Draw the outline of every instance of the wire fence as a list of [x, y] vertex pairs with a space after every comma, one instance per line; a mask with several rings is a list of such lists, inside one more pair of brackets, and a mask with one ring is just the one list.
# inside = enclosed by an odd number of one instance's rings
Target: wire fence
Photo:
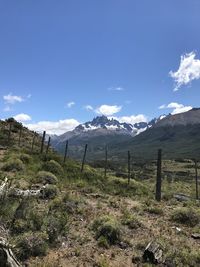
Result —
[[[168, 160], [168, 168], [167, 165], [167, 160], [163, 160], [163, 151], [159, 148], [154, 159], [146, 159], [139, 157], [133, 156], [129, 150], [123, 158], [123, 168], [120, 168], [119, 162], [109, 158], [109, 153], [108, 146], [105, 146], [104, 157], [99, 162], [97, 161], [89, 162], [92, 166], [103, 169], [103, 174], [105, 178], [112, 172], [115, 176], [127, 179], [127, 183], [130, 184], [131, 179], [140, 177], [140, 180], [145, 179], [154, 178], [156, 182], [155, 195], [155, 200], [160, 201], [162, 197], [162, 182], [165, 178], [169, 182], [179, 181], [183, 180], [189, 182], [194, 181], [195, 185], [195, 195], [196, 199], [199, 199], [199, 193], [198, 185], [199, 187], [198, 174], [198, 159], [190, 159], [176, 158]], [[1, 122], [0, 141], [0, 149], [16, 145], [29, 149], [31, 153], [45, 154], [47, 156], [50, 150], [54, 150], [51, 146], [51, 137], [46, 135], [45, 130], [41, 136], [35, 132], [31, 132], [20, 124], [13, 120], [5, 122]], [[85, 144], [81, 162], [80, 172], [83, 173], [87, 158], [88, 148], [88, 144]], [[63, 158], [63, 163], [67, 165], [67, 159], [69, 156], [69, 142], [67, 139], [65, 146]], [[184, 164], [184, 171], [180, 164], [180, 163]]]

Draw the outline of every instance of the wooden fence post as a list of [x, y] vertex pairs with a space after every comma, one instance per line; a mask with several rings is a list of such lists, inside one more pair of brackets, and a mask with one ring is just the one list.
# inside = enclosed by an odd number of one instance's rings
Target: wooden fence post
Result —
[[65, 163], [66, 161], [68, 149], [68, 141], [67, 139], [65, 147], [64, 158], [63, 162]]
[[46, 150], [46, 157], [47, 155], [49, 150], [51, 139], [51, 137], [49, 135], [48, 142]]
[[31, 150], [31, 154], [33, 152], [35, 141], [36, 136], [36, 132], [34, 132], [32, 143]]
[[106, 178], [107, 174], [107, 167], [108, 163], [107, 165], [108, 161], [108, 148], [106, 144], [105, 149], [105, 167], [104, 174], [104, 178]]
[[130, 159], [131, 155], [130, 157], [130, 151], [128, 151], [128, 184], [130, 184], [130, 173], [131, 175], [130, 166]]
[[83, 172], [85, 161], [87, 149], [87, 145], [86, 143], [83, 157], [81, 169], [81, 174]]
[[155, 198], [157, 201], [161, 201], [161, 182], [162, 176], [161, 178], [162, 166], [162, 151], [160, 148], [158, 151], [157, 167], [157, 173], [156, 188], [156, 193]]
[[45, 139], [46, 131], [45, 132], [44, 130], [41, 144], [41, 148], [40, 152], [42, 155], [43, 152]]
[[22, 145], [21, 144], [22, 131], [22, 127], [20, 127], [19, 135], [18, 146]]
[[195, 175], [196, 189], [196, 199], [200, 198], [199, 197], [198, 194], [199, 196], [198, 191], [198, 172], [197, 165], [197, 161], [195, 158]]

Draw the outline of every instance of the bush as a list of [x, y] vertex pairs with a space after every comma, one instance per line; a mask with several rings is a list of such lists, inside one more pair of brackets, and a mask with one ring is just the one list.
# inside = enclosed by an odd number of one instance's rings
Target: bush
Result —
[[47, 199], [54, 199], [58, 194], [58, 188], [54, 185], [46, 185], [46, 186], [43, 190], [43, 197]]
[[56, 161], [55, 160], [51, 160], [49, 161], [45, 163], [44, 162], [43, 169], [56, 175], [62, 175], [63, 173], [63, 169], [61, 165]]
[[25, 154], [21, 154], [20, 156], [20, 160], [25, 164], [28, 164], [31, 160], [31, 159], [30, 155], [23, 153]]
[[22, 219], [17, 219], [17, 221], [16, 219], [12, 225], [12, 233], [19, 234], [26, 232], [28, 230], [28, 226], [27, 221], [26, 221]]
[[125, 214], [123, 219], [122, 220], [122, 224], [126, 225], [131, 229], [137, 229], [143, 226], [142, 225], [142, 224], [138, 218], [131, 214]]
[[171, 216], [171, 220], [175, 221], [175, 222], [187, 225], [192, 227], [196, 225], [200, 222], [200, 218], [199, 214], [195, 211], [189, 208], [177, 208], [173, 213]]
[[163, 211], [162, 208], [156, 206], [152, 207], [148, 207], [144, 210], [152, 214], [159, 215], [163, 215]]
[[46, 255], [47, 247], [48, 249], [47, 240], [48, 239], [47, 234], [34, 232], [35, 233], [27, 233], [20, 237], [17, 242], [18, 255], [21, 260], [24, 260], [32, 256], [36, 257], [37, 256], [42, 256]]
[[98, 246], [108, 249], [110, 246], [106, 237], [102, 236], [98, 239]]
[[121, 233], [120, 226], [116, 219], [114, 217], [108, 216], [102, 216], [94, 221], [93, 225], [93, 229], [95, 230], [97, 239], [104, 237], [110, 245], [115, 244], [121, 239]]
[[24, 170], [24, 166], [23, 162], [19, 159], [10, 159], [5, 163], [3, 164], [2, 169], [4, 171], [20, 171]]
[[37, 177], [36, 179], [38, 183], [49, 184], [56, 184], [58, 181], [57, 177], [52, 173], [47, 171], [40, 171], [39, 173], [38, 171]]
[[58, 197], [51, 201], [51, 202], [49, 206], [49, 210], [48, 214], [49, 214], [47, 219], [46, 224], [47, 233], [49, 237], [49, 242], [52, 243], [57, 239], [59, 235], [65, 234], [67, 230], [68, 216], [68, 214], [66, 210], [66, 207], [64, 199], [60, 197]]

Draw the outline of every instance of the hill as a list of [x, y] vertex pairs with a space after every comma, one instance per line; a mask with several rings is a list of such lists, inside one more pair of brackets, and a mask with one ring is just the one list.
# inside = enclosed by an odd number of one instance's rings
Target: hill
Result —
[[[200, 214], [198, 201], [194, 200], [195, 191], [193, 162], [186, 160], [181, 162], [169, 161], [163, 161], [163, 172], [164, 178], [162, 188], [162, 202], [154, 202], [156, 167], [155, 162], [149, 161], [142, 165], [134, 165], [131, 169], [131, 180], [129, 185], [126, 178], [116, 177], [115, 172], [109, 169], [105, 178], [102, 168], [94, 169], [86, 164], [81, 174], [81, 164], [69, 158], [63, 164], [63, 158], [50, 148], [46, 154], [47, 143], [41, 154], [41, 137], [37, 136], [38, 140], [32, 150], [32, 141], [34, 134], [17, 122], [10, 119], [4, 122], [0, 121], [1, 144], [0, 153], [0, 262], [2, 267], [9, 259], [13, 259], [13, 252], [16, 260], [9, 266], [50, 267], [60, 266], [62, 267], [93, 266], [102, 267], [149, 266], [156, 264], [151, 257], [147, 258], [143, 257], [145, 247], [152, 241], [157, 242], [163, 253], [162, 262], [165, 262], [165, 266], [198, 266], [200, 261], [198, 249], [199, 245], [198, 240], [191, 238], [192, 232], [198, 237], [199, 230]], [[188, 195], [190, 200], [183, 203], [176, 200], [173, 196], [180, 192]], [[10, 123], [12, 124], [11, 132], [9, 136]], [[21, 139], [19, 143], [20, 130], [21, 131]], [[127, 168], [122, 170], [127, 174]], [[161, 262], [159, 266], [164, 266]]]
[[200, 128], [200, 109], [193, 109], [189, 111], [184, 113], [168, 116], [161, 120], [152, 127], [139, 135], [133, 138], [129, 141], [119, 143], [115, 145], [111, 146], [111, 153], [121, 155], [125, 154], [127, 150], [131, 150], [133, 155], [140, 158], [150, 158], [152, 159], [156, 157], [157, 151], [159, 148], [163, 149], [164, 154], [162, 155], [166, 158], [172, 159], [177, 158], [200, 158], [200, 138], [199, 134]]

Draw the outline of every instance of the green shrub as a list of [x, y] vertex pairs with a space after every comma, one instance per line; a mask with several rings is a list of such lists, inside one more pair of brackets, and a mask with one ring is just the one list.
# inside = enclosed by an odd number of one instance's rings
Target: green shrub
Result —
[[177, 208], [173, 213], [171, 216], [171, 220], [175, 221], [175, 222], [187, 225], [192, 227], [196, 225], [200, 222], [200, 217], [198, 213], [192, 209], [190, 208]]
[[159, 215], [163, 215], [164, 212], [163, 212], [162, 208], [155, 206], [151, 207], [148, 207], [144, 209], [146, 211], [152, 214]]
[[10, 159], [5, 163], [3, 164], [2, 169], [4, 171], [20, 171], [24, 170], [24, 166], [23, 162], [19, 159]]
[[24, 153], [20, 155], [20, 160], [25, 164], [26, 164], [30, 163], [31, 159], [31, 156], [27, 154]]
[[108, 216], [102, 216], [94, 221], [93, 225], [93, 229], [94, 229], [96, 233], [96, 238], [98, 239], [101, 237], [105, 237], [110, 245], [115, 244], [121, 239], [121, 231], [120, 226], [118, 222], [114, 217]]
[[43, 169], [56, 175], [62, 175], [63, 173], [63, 169], [61, 165], [56, 161], [55, 160], [51, 160], [46, 162], [45, 162], [43, 166]]
[[36, 180], [38, 183], [49, 184], [56, 184], [58, 181], [57, 177], [52, 173], [47, 171], [39, 171], [37, 175]]
[[49, 241], [51, 244], [55, 242], [59, 236], [66, 233], [67, 229], [68, 216], [66, 212], [65, 212], [58, 211], [53, 213], [48, 217], [47, 226], [47, 232]]
[[131, 214], [124, 214], [124, 217], [122, 219], [122, 224], [126, 225], [131, 229], [137, 229], [143, 226], [143, 225], [137, 217]]
[[48, 238], [46, 234], [38, 232], [33, 232], [35, 233], [27, 233], [22, 236], [19, 237], [17, 241], [17, 245], [16, 246], [18, 250], [18, 255], [21, 260], [24, 260], [32, 256], [36, 257], [37, 256], [42, 256], [46, 255], [47, 249], [48, 248], [47, 241]]
[[54, 199], [58, 194], [58, 190], [57, 186], [53, 185], [46, 185], [44, 189], [43, 190], [43, 197], [46, 199]]
[[98, 240], [98, 246], [108, 249], [110, 247], [110, 243], [109, 245], [107, 238], [103, 236], [100, 236]]
[[26, 232], [28, 229], [29, 228], [26, 220], [20, 219], [18, 219], [14, 221], [11, 228], [12, 232], [12, 233], [19, 234]]
[[166, 261], [165, 259], [166, 266], [200, 266], [200, 255], [199, 251], [196, 251], [195, 249], [187, 247], [184, 247], [179, 250], [176, 249], [176, 250], [169, 251], [166, 256]]

